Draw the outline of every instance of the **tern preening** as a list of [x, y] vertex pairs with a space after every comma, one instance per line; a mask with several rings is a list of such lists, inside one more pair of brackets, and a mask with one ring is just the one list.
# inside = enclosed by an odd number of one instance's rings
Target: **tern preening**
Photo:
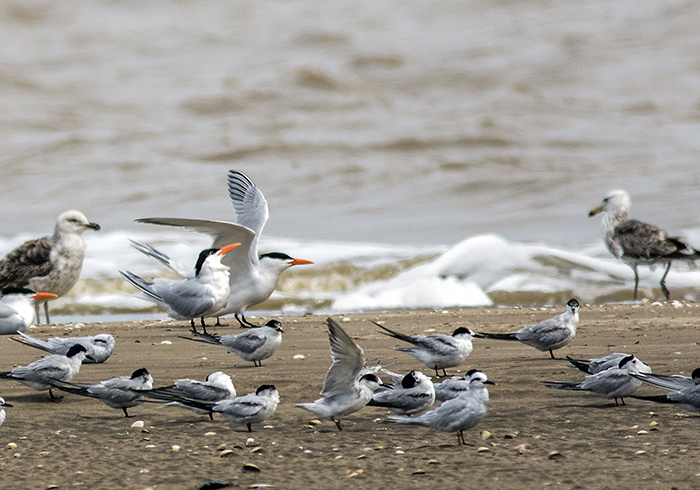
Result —
[[188, 409], [199, 414], [208, 414], [211, 420], [213, 420], [212, 412], [209, 407], [203, 408], [184, 404], [178, 401], [184, 399], [204, 403], [214, 403], [225, 400], [233, 400], [236, 396], [236, 391], [232, 381], [231, 376], [221, 371], [215, 371], [207, 376], [204, 382], [187, 378], [176, 380], [172, 385], [144, 391], [143, 396], [163, 403], [167, 406], [176, 406]]
[[472, 340], [475, 333], [467, 327], [459, 327], [450, 335], [443, 334], [410, 336], [394, 331], [374, 322], [380, 328], [385, 331], [384, 334], [414, 345], [414, 347], [396, 347], [398, 351], [406, 352], [425, 364], [429, 369], [435, 369], [435, 374], [439, 377], [438, 369], [442, 369], [443, 375], [447, 376], [445, 369], [460, 365], [469, 355], [473, 351]]
[[[76, 210], [68, 210], [58, 217], [53, 235], [28, 241], [6, 255], [0, 262], [0, 288], [15, 287], [26, 287], [36, 291], [41, 291], [54, 294], [59, 297], [69, 292], [79, 279], [86, 249], [82, 234], [86, 229], [101, 230], [99, 225], [88, 221], [84, 214]], [[47, 323], [50, 323], [48, 302], [43, 300], [35, 303], [37, 322], [40, 322], [39, 305], [43, 301]]]
[[568, 356], [566, 358], [575, 368], [587, 374], [596, 374], [612, 367], [618, 367], [620, 360], [629, 356], [629, 354], [623, 353], [612, 353], [600, 358], [586, 359], [574, 359]]
[[283, 331], [281, 323], [274, 319], [267, 322], [267, 324], [261, 327], [255, 327], [241, 334], [220, 336], [192, 331], [199, 338], [192, 338], [180, 337], [190, 340], [225, 346], [229, 352], [233, 352], [245, 361], [253, 362], [255, 366], [262, 366], [262, 360], [270, 358], [281, 344]]
[[[258, 326], [247, 321], [244, 314], [246, 309], [267, 300], [276, 288], [281, 274], [288, 268], [296, 265], [313, 264], [311, 261], [294, 258], [284, 253], [276, 252], [258, 254], [258, 242], [264, 226], [269, 216], [267, 201], [252, 180], [240, 171], [230, 170], [228, 174], [228, 188], [230, 199], [237, 217], [237, 223], [195, 219], [173, 218], [153, 218], [137, 219], [136, 222], [179, 227], [206, 234], [213, 238], [213, 247], [218, 247], [226, 243], [241, 242], [240, 249], [224, 258], [223, 263], [230, 268], [230, 296], [226, 305], [216, 312], [208, 315], [218, 317], [233, 313], [242, 327]], [[145, 250], [140, 250], [171, 267], [168, 257], [158, 252], [150, 253]]]
[[60, 401], [61, 397], [53, 396], [52, 389], [56, 380], [65, 381], [70, 381], [77, 375], [80, 369], [82, 362], [86, 357], [86, 348], [79, 344], [77, 344], [70, 348], [66, 355], [51, 355], [33, 362], [24, 367], [17, 367], [8, 372], [0, 373], [0, 379], [4, 379], [15, 380], [38, 391], [49, 390], [50, 401]]
[[425, 411], [432, 405], [435, 400], [435, 389], [433, 384], [429, 377], [418, 371], [413, 370], [405, 375], [400, 375], [383, 369], [382, 371], [389, 375], [394, 382], [392, 386], [384, 386], [375, 391], [367, 406], [373, 406], [384, 407], [399, 415], [412, 415]]
[[48, 293], [38, 292], [37, 293], [27, 288], [20, 288], [10, 287], [2, 289], [2, 298], [0, 298], [0, 335], [4, 335], [25, 332], [27, 328], [31, 325], [36, 317], [35, 308], [35, 301], [43, 301], [57, 297], [57, 295]]
[[567, 302], [567, 307], [565, 312], [550, 319], [541, 322], [537, 324], [525, 327], [513, 333], [499, 334], [501, 333], [477, 333], [476, 338], [482, 338], [504, 340], [513, 340], [518, 341], [542, 351], [549, 351], [551, 358], [555, 359], [553, 351], [569, 344], [575, 336], [579, 319], [578, 310], [580, 306], [576, 299], [572, 299]]
[[328, 317], [327, 322], [328, 326], [331, 355], [333, 362], [326, 375], [321, 393], [324, 397], [310, 403], [300, 403], [295, 406], [308, 410], [319, 417], [332, 420], [336, 425], [339, 431], [342, 431], [341, 419], [363, 408], [370, 400], [374, 392], [382, 385], [381, 380], [374, 374], [370, 373], [362, 374], [365, 367], [364, 353], [361, 347], [354, 342], [338, 323]]
[[656, 226], [629, 218], [630, 198], [626, 190], [611, 190], [604, 198], [601, 205], [591, 210], [589, 216], [605, 213], [602, 221], [605, 246], [614, 256], [629, 265], [633, 270], [635, 283], [634, 287], [633, 300], [637, 300], [639, 278], [637, 269], [638, 265], [652, 265], [658, 263], [665, 263], [666, 267], [660, 282], [660, 287], [664, 297], [668, 300], [670, 296], [665, 281], [673, 261], [678, 260], [693, 262], [700, 259], [700, 251], [696, 250], [681, 237], [670, 236], [663, 230]]
[[614, 399], [617, 407], [619, 398], [623, 406], [625, 405], [624, 397], [632, 394], [641, 386], [642, 382], [638, 379], [632, 376], [632, 374], [644, 373], [651, 373], [650, 367], [632, 355], [622, 358], [616, 367], [612, 367], [589, 376], [580, 381], [570, 382], [545, 382], [547, 387], [556, 389], [569, 390], [590, 391], [596, 393], [609, 399]]
[[452, 433], [457, 433], [458, 439], [458, 445], [467, 444], [464, 438], [463, 431], [475, 426], [486, 416], [489, 394], [486, 384], [496, 384], [488, 379], [482, 371], [476, 371], [471, 376], [469, 389], [462, 394], [441, 404], [438, 408], [414, 417], [406, 417], [390, 416], [389, 419], [396, 423], [427, 426], [443, 432]]
[[69, 350], [73, 345], [79, 344], [86, 348], [87, 356], [83, 363], [101, 363], [107, 360], [111, 355], [115, 346], [115, 338], [110, 334], [103, 333], [92, 336], [63, 338], [61, 337], [54, 337], [47, 340], [42, 340], [31, 336], [23, 332], [19, 332], [20, 338], [16, 338], [12, 337], [13, 340], [25, 345], [49, 352], [51, 354], [57, 354], [66, 355]]
[[200, 253], [194, 269], [194, 276], [181, 280], [174, 280], [162, 278], [156, 278], [153, 282], [149, 282], [128, 271], [119, 271], [128, 282], [143, 292], [141, 298], [158, 304], [165, 308], [169, 317], [179, 320], [191, 320], [191, 328], [195, 329], [195, 318], [201, 318], [202, 329], [206, 332], [205, 317], [217, 311], [226, 304], [229, 296], [229, 268], [222, 263], [222, 258], [241, 244], [233, 243], [216, 248], [206, 249]]
[[121, 409], [126, 417], [131, 417], [128, 413], [127, 409], [138, 405], [143, 401], [142, 396], [138, 391], [151, 389], [153, 385], [153, 378], [146, 368], [141, 368], [133, 372], [131, 376], [125, 376], [114, 378], [94, 384], [82, 383], [74, 383], [63, 380], [55, 380], [55, 387], [63, 391], [82, 396], [95, 398], [101, 401], [111, 408]]
[[261, 385], [255, 392], [242, 396], [215, 402], [207, 402], [185, 397], [173, 397], [172, 401], [188, 407], [200, 409], [209, 413], [216, 412], [223, 414], [228, 420], [236, 424], [246, 424], [248, 432], [252, 432], [252, 424], [263, 422], [273, 415], [279, 402], [279, 391], [272, 385]]

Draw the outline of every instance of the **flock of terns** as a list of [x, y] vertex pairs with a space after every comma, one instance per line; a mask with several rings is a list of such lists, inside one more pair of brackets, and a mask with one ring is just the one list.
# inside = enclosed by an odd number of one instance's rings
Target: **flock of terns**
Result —
[[[0, 333], [20, 335], [12, 340], [47, 351], [51, 355], [1, 374], [0, 379], [15, 380], [37, 390], [48, 390], [51, 401], [60, 401], [54, 390], [95, 398], [129, 416], [128, 409], [144, 402], [163, 403], [210, 415], [218, 411], [233, 423], [246, 425], [248, 429], [273, 415], [279, 402], [279, 391], [272, 385], [261, 385], [255, 392], [238, 397], [230, 376], [218, 370], [203, 380], [181, 379], [168, 386], [153, 388], [153, 379], [145, 367], [131, 374], [94, 384], [72, 382], [83, 363], [107, 361], [115, 347], [115, 339], [107, 333], [90, 337], [39, 339], [25, 333], [39, 313], [41, 303], [49, 323], [48, 301], [67, 293], [79, 278], [85, 251], [82, 232], [101, 229], [78, 211], [67, 211], [59, 216], [53, 236], [27, 242], [0, 260]], [[574, 340], [579, 319], [579, 301], [571, 298], [562, 314], [511, 333], [486, 333], [459, 326], [451, 335], [405, 335], [377, 323], [378, 331], [410, 346], [396, 347], [446, 379], [437, 384], [417, 369], [401, 375], [379, 366], [366, 366], [363, 349], [330, 317], [327, 322], [332, 362], [324, 381], [320, 399], [295, 405], [323, 419], [331, 419], [341, 431], [341, 419], [367, 406], [386, 407], [395, 414], [389, 418], [395, 423], [421, 425], [458, 435], [458, 444], [465, 444], [463, 431], [477, 425], [486, 415], [489, 396], [487, 386], [495, 384], [477, 369], [448, 379], [446, 369], [460, 366], [473, 350], [473, 338], [518, 341], [550, 355]], [[139, 292], [140, 297], [163, 306], [171, 318], [190, 321], [194, 341], [219, 345], [257, 366], [273, 355], [282, 342], [283, 326], [277, 319], [259, 327], [246, 320], [244, 311], [270, 297], [284, 269], [312, 262], [277, 252], [258, 254], [258, 240], [269, 215], [264, 195], [244, 173], [233, 170], [228, 173], [228, 189], [238, 222], [149, 217], [138, 222], [180, 227], [211, 235], [213, 246], [200, 253], [194, 269], [181, 266], [149, 245], [133, 242], [134, 247], [183, 276], [181, 280], [157, 278], [150, 282], [131, 272], [119, 271]], [[680, 405], [691, 410], [700, 410], [700, 368], [689, 377], [652, 374], [650, 367], [632, 355], [617, 352], [600, 359], [567, 359], [587, 376], [578, 382], [548, 382], [549, 388], [590, 391], [624, 404], [624, 397], [631, 396], [645, 382], [670, 391], [666, 395], [637, 398]], [[667, 264], [660, 284], [663, 295], [670, 298], [665, 280], [673, 260], [695, 261], [700, 253], [679, 237], [672, 237], [656, 227], [629, 218], [629, 195], [623, 190], [613, 190], [590, 215], [602, 213], [605, 242], [611, 253], [631, 266], [635, 276], [634, 299], [638, 289], [637, 265]], [[205, 318], [218, 318], [232, 313], [242, 327], [250, 328], [241, 334], [219, 336], [207, 333]], [[0, 397], [0, 426], [6, 417], [3, 407], [12, 406]], [[386, 385], [379, 376], [380, 371], [392, 379]], [[201, 323], [202, 331], [197, 331], [196, 320]]]

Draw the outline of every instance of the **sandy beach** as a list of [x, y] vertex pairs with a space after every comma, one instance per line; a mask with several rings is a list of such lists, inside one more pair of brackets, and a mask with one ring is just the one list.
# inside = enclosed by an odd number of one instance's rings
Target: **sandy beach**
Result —
[[[663, 489], [700, 487], [700, 451], [697, 414], [629, 398], [623, 407], [593, 394], [546, 389], [542, 382], [583, 378], [568, 363], [516, 342], [475, 339], [473, 352], [461, 367], [448, 370], [448, 374], [462, 374], [471, 367], [483, 370], [493, 382], [488, 415], [480, 425], [464, 434], [471, 446], [458, 446], [456, 436], [420, 427], [389, 424], [386, 409], [367, 407], [345, 419], [342, 433], [330, 421], [310, 425], [311, 415], [293, 404], [317, 399], [330, 359], [325, 316], [280, 317], [285, 332], [283, 343], [275, 355], [258, 368], [221, 348], [178, 338], [189, 334], [184, 322], [143, 322], [38, 326], [28, 332], [40, 338], [111, 333], [118, 340], [113, 356], [103, 364], [84, 364], [75, 382], [96, 382], [147, 367], [160, 387], [182, 377], [201, 378], [218, 369], [231, 374], [239, 395], [253, 391], [261, 384], [275, 384], [282, 399], [274, 416], [248, 433], [244, 426], [234, 426], [219, 415], [212, 420], [185, 410], [148, 403], [130, 409], [133, 419], [95, 400], [67, 394], [61, 403], [50, 403], [47, 392], [36, 392], [14, 381], [0, 381], [0, 395], [13, 405], [0, 432], [0, 486], [31, 489], [68, 488], [113, 489], [195, 489], [210, 480], [224, 480], [239, 488], [470, 488]], [[554, 353], [559, 357], [590, 358], [620, 351], [634, 354], [660, 374], [689, 374], [698, 364], [697, 303], [646, 303], [637, 305], [583, 305], [577, 335], [570, 345]], [[403, 373], [416, 368], [429, 375], [431, 371], [393, 348], [401, 344], [379, 332], [372, 320], [404, 333], [450, 332], [462, 325], [477, 331], [508, 332], [561, 313], [563, 308], [504, 307], [431, 311], [394, 311], [334, 316], [364, 350], [368, 363], [391, 364], [390, 370]], [[0, 339], [1, 371], [39, 359], [40, 351], [14, 343], [7, 335]], [[210, 332], [229, 334], [242, 332], [231, 318], [231, 326], [210, 328]], [[664, 391], [643, 385], [638, 394], [660, 394]], [[131, 427], [134, 421], [144, 421], [144, 429]]]

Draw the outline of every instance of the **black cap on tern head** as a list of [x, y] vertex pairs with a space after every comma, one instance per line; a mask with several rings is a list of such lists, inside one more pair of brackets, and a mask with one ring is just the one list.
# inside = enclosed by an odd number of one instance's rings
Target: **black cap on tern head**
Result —
[[74, 345], [70, 347], [70, 348], [66, 354], [66, 357], [72, 357], [76, 355], [81, 352], [83, 352], [87, 353], [86, 349], [83, 345], [79, 344], [74, 344]]
[[696, 384], [700, 384], [700, 368], [697, 368], [692, 372], [691, 377], [695, 382]]
[[474, 333], [471, 329], [464, 327], [459, 327], [453, 332], [452, 336], [462, 335], [463, 334], [474, 335]]
[[381, 379], [377, 376], [374, 374], [369, 373], [364, 375], [360, 378], [360, 381], [363, 380], [374, 382], [380, 384], [381, 384]]
[[571, 298], [567, 303], [567, 307], [568, 306], [574, 309], [579, 308], [580, 306], [579, 302], [575, 299]]
[[472, 375], [476, 372], [480, 372], [480, 371], [476, 369], [472, 369], [466, 372], [465, 377], [471, 376]]
[[132, 373], [131, 378], [131, 379], [135, 379], [141, 377], [145, 377], [149, 375], [149, 373], [146, 368], [140, 368]]
[[626, 364], [629, 362], [631, 362], [635, 359], [634, 355], [630, 355], [621, 359], [618, 365], [619, 368], [621, 368]]
[[198, 259], [195, 266], [195, 275], [199, 276], [204, 263], [208, 257], [215, 254], [219, 252], [220, 249], [210, 248], [211, 249], [206, 249], [200, 252]]
[[258, 395], [263, 392], [269, 390], [276, 390], [275, 386], [273, 385], [262, 385], [256, 389], [256, 395]]
[[10, 295], [13, 294], [34, 295], [37, 293], [30, 289], [22, 287], [8, 287], [2, 289], [1, 292], [2, 296]]
[[284, 253], [280, 252], [269, 252], [267, 253], [259, 254], [259, 259], [267, 258], [284, 261], [289, 261], [294, 260], [294, 258]]
[[417, 385], [418, 381], [415, 370], [413, 370], [403, 377], [402, 382], [402, 387], [405, 389], [409, 389]]
[[272, 319], [265, 324], [265, 326], [272, 328], [280, 332], [284, 333], [281, 322], [277, 321], [279, 320]]

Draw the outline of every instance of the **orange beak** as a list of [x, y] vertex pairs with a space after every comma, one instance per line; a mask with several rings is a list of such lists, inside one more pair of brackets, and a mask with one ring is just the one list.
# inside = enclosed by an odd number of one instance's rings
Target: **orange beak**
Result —
[[291, 266], [298, 265], [305, 265], [314, 264], [314, 262], [308, 260], [302, 259], [295, 259], [291, 262]]
[[33, 298], [35, 301], [53, 299], [59, 297], [56, 295], [51, 293], [37, 292]]
[[241, 243], [232, 243], [234, 244], [227, 245], [223, 247], [221, 247], [219, 254], [223, 256], [224, 255], [241, 245]]

